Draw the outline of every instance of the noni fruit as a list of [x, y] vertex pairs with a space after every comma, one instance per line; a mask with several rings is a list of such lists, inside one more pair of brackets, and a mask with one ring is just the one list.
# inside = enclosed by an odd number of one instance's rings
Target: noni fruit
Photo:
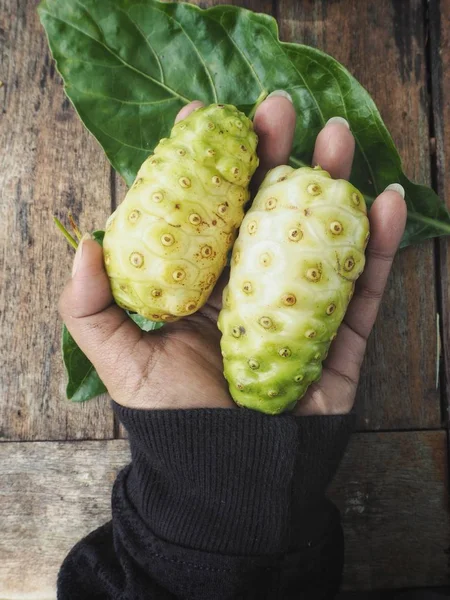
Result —
[[161, 140], [152, 155], [142, 165], [133, 185], [122, 202], [108, 220], [103, 244], [105, 265], [110, 281], [113, 295], [118, 305], [153, 321], [172, 321], [195, 312], [205, 303], [224, 267], [244, 214], [244, 206], [249, 197], [248, 184], [258, 165], [256, 152], [257, 138], [251, 121], [233, 106], [213, 104], [196, 110], [173, 127], [170, 137]]
[[219, 319], [224, 370], [233, 399], [239, 405], [274, 415], [292, 409], [311, 383], [320, 378], [324, 359], [342, 321], [354, 289], [355, 281], [363, 270], [365, 262], [364, 252], [369, 238], [369, 226], [364, 198], [348, 181], [332, 179], [328, 173], [319, 167], [294, 169], [288, 166], [279, 166], [268, 173], [243, 221], [233, 251], [229, 284], [224, 291], [223, 306]]

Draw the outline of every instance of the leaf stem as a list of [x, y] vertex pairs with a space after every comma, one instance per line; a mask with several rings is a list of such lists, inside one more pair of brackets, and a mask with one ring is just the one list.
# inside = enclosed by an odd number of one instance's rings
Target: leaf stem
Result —
[[80, 241], [82, 237], [82, 234], [78, 227], [78, 226], [75, 221], [71, 212], [69, 210], [68, 217], [69, 221], [77, 239]]
[[248, 116], [252, 121], [254, 117], [257, 109], [261, 103], [265, 100], [269, 93], [265, 90], [263, 90], [256, 101], [256, 102]]
[[78, 242], [74, 239], [57, 217], [54, 216], [53, 219], [55, 224], [60, 231], [64, 236], [70, 245], [76, 250], [78, 246]]

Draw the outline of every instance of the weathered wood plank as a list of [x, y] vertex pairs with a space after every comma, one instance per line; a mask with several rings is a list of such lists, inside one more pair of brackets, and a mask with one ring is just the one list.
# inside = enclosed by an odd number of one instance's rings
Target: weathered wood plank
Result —
[[[429, 4], [430, 18], [430, 44], [432, 68], [431, 72], [433, 107], [434, 129], [436, 144], [436, 153], [435, 158], [437, 191], [450, 209], [450, 81], [448, 75], [450, 68], [450, 0], [431, 0]], [[449, 309], [450, 303], [450, 238], [440, 240], [440, 290], [443, 352], [444, 382], [446, 397], [446, 408], [445, 421], [450, 424], [448, 408], [450, 404], [450, 317]]]
[[0, 338], [3, 342], [0, 349], [0, 407], [1, 439], [63, 439], [112, 437], [113, 418], [105, 397], [84, 405], [72, 405], [65, 400], [65, 378], [60, 353], [61, 324], [57, 311], [58, 296], [70, 272], [73, 253], [51, 222], [54, 214], [64, 219], [68, 210], [72, 211], [83, 229], [91, 230], [102, 227], [110, 210], [110, 168], [99, 146], [83, 127], [63, 92], [62, 82], [56, 72], [36, 11], [36, 2], [32, 0], [0, 0], [0, 78], [4, 84], [0, 91], [1, 112], [0, 141], [0, 242]]
[[[450, 544], [450, 521], [446, 488], [446, 433], [437, 432], [366, 433], [355, 435], [331, 490], [331, 496], [342, 511], [347, 544], [345, 582], [345, 589], [393, 588], [398, 587], [438, 585], [450, 582], [446, 551]], [[57, 570], [69, 549], [83, 536], [110, 518], [110, 493], [116, 472], [129, 461], [128, 443], [122, 440], [89, 442], [0, 443], [0, 520], [3, 526], [0, 541], [0, 599], [53, 599]]]
[[442, 585], [450, 583], [450, 572], [448, 558], [448, 549], [450, 545], [450, 515], [448, 506], [447, 449], [447, 437], [444, 431], [425, 432], [363, 433], [354, 436], [337, 476], [330, 489], [330, 495], [341, 510], [346, 540], [346, 562], [344, 580], [344, 589], [382, 589]]
[[[326, 51], [346, 66], [370, 92], [376, 103], [402, 157], [407, 175], [423, 184], [430, 181], [429, 138], [427, 111], [426, 74], [423, 3], [419, 0], [363, 2], [352, 0], [344, 3], [309, 0], [302, 2], [278, 0], [278, 17], [282, 39], [311, 45]], [[372, 430], [383, 429], [435, 428], [440, 426], [440, 409], [439, 392], [435, 389], [436, 339], [435, 269], [432, 242], [426, 242], [417, 247], [405, 249], [398, 256], [374, 332], [370, 340], [358, 395], [359, 428]]]
[[0, 521], [2, 525], [2, 535], [0, 541], [0, 598], [7, 600], [49, 600], [55, 598], [56, 575], [60, 564], [71, 547], [78, 539], [109, 519], [111, 487], [118, 471], [128, 460], [128, 443], [124, 441], [100, 441], [96, 442], [35, 442], [29, 443], [13, 442], [0, 444], [0, 477], [2, 484], [0, 495]]

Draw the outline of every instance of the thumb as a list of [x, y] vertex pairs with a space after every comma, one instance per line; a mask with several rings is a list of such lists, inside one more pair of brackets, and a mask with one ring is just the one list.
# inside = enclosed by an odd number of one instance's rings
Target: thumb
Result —
[[71, 279], [67, 284], [59, 300], [59, 311], [68, 330], [80, 348], [93, 364], [107, 387], [108, 385], [104, 378], [114, 365], [119, 354], [132, 348], [141, 339], [141, 332], [125, 312], [114, 303], [107, 274], [103, 262], [103, 252], [101, 246], [87, 234], [81, 240], [75, 256]]

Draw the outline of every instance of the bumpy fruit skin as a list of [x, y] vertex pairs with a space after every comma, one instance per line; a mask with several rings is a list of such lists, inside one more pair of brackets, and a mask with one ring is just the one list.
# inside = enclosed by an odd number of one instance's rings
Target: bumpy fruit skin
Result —
[[364, 252], [369, 238], [369, 226], [364, 198], [351, 184], [343, 180], [333, 180], [327, 172], [319, 168], [302, 168], [295, 170], [288, 166], [280, 166], [269, 172], [242, 223], [232, 256], [230, 282], [224, 292], [223, 307], [219, 317], [219, 327], [222, 333], [221, 346], [224, 362], [224, 371], [234, 401], [239, 405], [270, 414], [276, 414], [292, 409], [311, 383], [321, 378], [322, 365], [352, 296], [356, 280], [363, 270], [365, 262]]
[[161, 139], [152, 156], [145, 161], [124, 200], [108, 220], [103, 244], [105, 265], [110, 281], [113, 295], [118, 305], [154, 321], [172, 321], [195, 312], [205, 303], [226, 263], [227, 254], [236, 238], [236, 232], [244, 216], [243, 208], [249, 197], [248, 184], [258, 165], [256, 152], [257, 138], [251, 121], [233, 106], [215, 104], [196, 110], [173, 127], [170, 138]]

